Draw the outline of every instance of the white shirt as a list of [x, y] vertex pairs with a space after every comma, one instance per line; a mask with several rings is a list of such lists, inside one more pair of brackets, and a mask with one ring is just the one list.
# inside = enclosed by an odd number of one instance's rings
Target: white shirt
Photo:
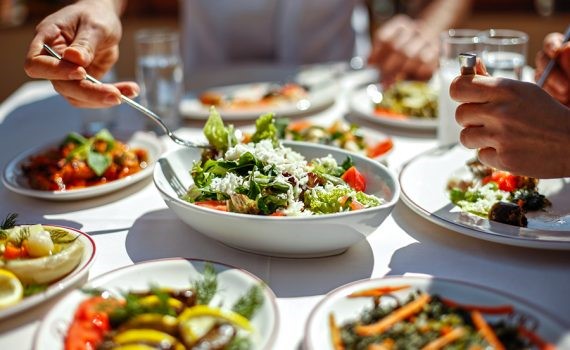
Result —
[[181, 0], [182, 30], [181, 43], [184, 62], [186, 70], [240, 63], [267, 62], [279, 64], [297, 64], [346, 60], [354, 55], [355, 34], [351, 25], [351, 18], [355, 6], [361, 0]]

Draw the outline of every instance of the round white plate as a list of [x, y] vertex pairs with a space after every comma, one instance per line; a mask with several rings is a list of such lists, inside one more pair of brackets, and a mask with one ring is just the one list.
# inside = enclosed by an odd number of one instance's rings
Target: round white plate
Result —
[[[222, 115], [223, 119], [228, 121], [237, 120], [255, 120], [262, 114], [269, 112], [273, 112], [278, 117], [289, 117], [312, 112], [328, 106], [334, 103], [338, 88], [337, 83], [331, 79], [324, 83], [320, 83], [309, 90], [306, 97], [297, 101], [287, 102], [261, 107], [244, 108], [242, 109], [217, 107], [218, 112]], [[207, 119], [209, 115], [209, 107], [202, 104], [196, 96], [189, 95], [182, 100], [180, 107], [180, 112], [182, 116], [194, 119]], [[230, 95], [239, 90], [258, 89], [271, 84], [270, 82], [259, 82], [216, 87], [206, 90], [218, 92], [223, 95]]]
[[[175, 288], [187, 288], [192, 281], [202, 276], [206, 262], [201, 260], [175, 258], [143, 262], [115, 270], [96, 278], [87, 284], [85, 288], [96, 288], [108, 290], [117, 293], [130, 290], [147, 290], [151, 285], [165, 286]], [[253, 326], [256, 331], [252, 336], [255, 349], [270, 349], [276, 338], [279, 316], [274, 293], [260, 279], [248, 272], [225, 264], [211, 262], [217, 272], [218, 292], [211, 301], [211, 305], [231, 306], [250, 288], [261, 283], [265, 286], [263, 290], [264, 303], [251, 320]], [[77, 290], [70, 293], [58, 303], [51, 310], [44, 318], [36, 334], [34, 349], [47, 349], [52, 350], [63, 349], [64, 339], [68, 328], [72, 321], [76, 309], [80, 302], [89, 297], [84, 292]]]
[[94, 260], [96, 249], [93, 239], [88, 235], [78, 230], [72, 228], [54, 225], [45, 225], [49, 227], [55, 227], [65, 229], [75, 235], [79, 235], [78, 241], [83, 245], [83, 254], [79, 265], [70, 273], [62, 279], [52, 284], [44, 291], [30, 296], [24, 299], [16, 305], [0, 310], [0, 320], [4, 319], [15, 314], [31, 308], [65, 291], [80, 282], [87, 274]]
[[382, 90], [379, 84], [369, 84], [367, 85], [361, 86], [352, 91], [349, 97], [349, 105], [351, 112], [369, 121], [382, 125], [393, 127], [421, 130], [435, 130], [438, 123], [436, 119], [431, 119], [411, 117], [405, 118], [407, 119], [396, 118], [375, 113], [373, 99], [370, 97]]
[[475, 157], [475, 153], [458, 145], [452, 145], [433, 149], [419, 155], [408, 162], [403, 166], [399, 176], [403, 201], [418, 214], [435, 223], [451, 230], [477, 238], [510, 245], [548, 249], [570, 249], [570, 178], [543, 180], [539, 181], [539, 192], [545, 195], [551, 202], [552, 206], [543, 211], [527, 213], [528, 227], [518, 227], [492, 221], [462, 211], [450, 202], [446, 188], [447, 183], [450, 177], [460, 174], [468, 160]]
[[545, 340], [555, 344], [561, 349], [567, 349], [570, 345], [570, 337], [569, 326], [532, 304], [509, 294], [486, 287], [466, 282], [437, 278], [422, 277], [395, 276], [375, 279], [357, 281], [338, 288], [327, 295], [315, 308], [310, 315], [305, 328], [304, 350], [320, 350], [333, 349], [328, 322], [329, 314], [334, 313], [338, 325], [357, 318], [361, 311], [372, 306], [371, 298], [347, 298], [347, 295], [357, 291], [378, 287], [409, 285], [412, 288], [393, 293], [397, 296], [403, 298], [414, 290], [420, 290], [432, 294], [437, 294], [462, 304], [471, 304], [495, 306], [500, 305], [511, 305], [515, 310], [533, 316], [538, 322], [537, 333]]
[[5, 186], [13, 192], [32, 197], [59, 201], [85, 199], [94, 197], [109, 193], [118, 190], [135, 183], [151, 175], [153, 170], [154, 165], [163, 151], [162, 146], [158, 138], [153, 134], [141, 132], [136, 132], [126, 143], [133, 147], [145, 149], [148, 153], [148, 164], [146, 168], [130, 176], [100, 185], [83, 188], [64, 191], [45, 191], [34, 189], [29, 186], [20, 166], [31, 156], [44, 151], [59, 144], [61, 140], [37, 147], [24, 152], [17, 156], [8, 163], [3, 172], [2, 181]]

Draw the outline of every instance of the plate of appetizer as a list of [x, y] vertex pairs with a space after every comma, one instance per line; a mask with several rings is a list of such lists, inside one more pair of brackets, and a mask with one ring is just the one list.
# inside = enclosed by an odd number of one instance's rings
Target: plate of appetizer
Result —
[[305, 328], [304, 350], [346, 349], [510, 349], [568, 349], [570, 345], [568, 325], [533, 304], [512, 295], [490, 288], [466, 282], [430, 277], [391, 276], [382, 278], [358, 281], [338, 288], [327, 295], [315, 308], [310, 315]]
[[387, 126], [423, 130], [435, 130], [437, 127], [437, 114], [438, 96], [437, 91], [431, 83], [416, 81], [401, 81], [396, 83], [387, 89], [383, 89], [380, 84], [370, 84], [359, 87], [352, 92], [349, 98], [349, 102], [350, 110], [358, 116], [375, 123]]
[[70, 133], [63, 139], [31, 149], [20, 154], [10, 161], [4, 170], [2, 180], [5, 186], [13, 192], [32, 197], [54, 200], [73, 200], [91, 198], [124, 188], [151, 175], [154, 164], [162, 152], [162, 146], [157, 137], [150, 133], [138, 132], [132, 135], [128, 141], [124, 142], [117, 139], [107, 130], [102, 130], [92, 136], [88, 137], [75, 133]]
[[85, 279], [93, 262], [96, 251], [94, 241], [86, 234], [76, 229], [60, 226], [36, 224], [32, 225], [15, 225], [16, 216], [12, 213], [4, 221], [0, 230], [0, 292], [0, 319], [4, 319], [17, 313], [27, 310], [80, 283]]
[[42, 321], [35, 338], [35, 349], [108, 349], [117, 347], [134, 348], [188, 349], [192, 348], [239, 349], [270, 349], [275, 340], [278, 324], [278, 312], [274, 294], [262, 280], [244, 270], [219, 263], [190, 259], [175, 258], [142, 262], [110, 272], [91, 281], [81, 290], [73, 291], [55, 305]]
[[570, 179], [536, 179], [517, 175], [484, 166], [475, 159], [476, 153], [456, 144], [433, 149], [423, 153], [403, 165], [399, 178], [402, 190], [402, 199], [411, 209], [432, 222], [457, 232], [481, 239], [512, 245], [548, 249], [570, 249]]
[[375, 231], [389, 214], [398, 200], [399, 188], [394, 173], [379, 162], [364, 156], [338, 148], [307, 142], [279, 140], [273, 113], [263, 114], [256, 122], [256, 130], [245, 144], [239, 141], [232, 126], [226, 125], [214, 109], [204, 128], [204, 134], [213, 148], [204, 153], [196, 149], [181, 149], [165, 154], [155, 167], [154, 182], [166, 203], [183, 221], [196, 230], [235, 248], [267, 255], [293, 257], [312, 257], [338, 254]]
[[286, 117], [309, 113], [318, 110], [334, 103], [338, 85], [331, 79], [328, 83], [315, 85], [307, 85], [297, 82], [280, 83], [272, 82], [262, 82], [232, 85], [216, 87], [190, 95], [182, 101], [180, 108], [181, 114], [186, 117], [196, 119], [208, 119], [210, 107], [213, 106], [221, 112], [226, 120], [255, 120], [260, 114], [271, 111], [280, 117]]

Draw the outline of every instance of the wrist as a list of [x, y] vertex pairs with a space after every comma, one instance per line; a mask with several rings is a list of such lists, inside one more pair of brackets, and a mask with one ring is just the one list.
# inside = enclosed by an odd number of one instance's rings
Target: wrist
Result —
[[126, 0], [78, 0], [77, 3], [92, 3], [98, 7], [103, 6], [114, 12], [117, 16], [121, 15], [124, 9], [126, 4]]

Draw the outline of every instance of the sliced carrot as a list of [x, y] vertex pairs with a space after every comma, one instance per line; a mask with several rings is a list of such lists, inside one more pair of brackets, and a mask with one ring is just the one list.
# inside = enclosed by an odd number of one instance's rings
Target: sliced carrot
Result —
[[210, 200], [206, 201], [202, 201], [193, 203], [195, 204], [204, 207], [221, 211], [228, 211], [227, 205], [227, 201], [223, 200], [217, 201], [219, 200]]
[[333, 344], [333, 349], [336, 350], [344, 350], [345, 348], [344, 344], [342, 340], [340, 330], [335, 320], [334, 314], [330, 313], [332, 314], [329, 314], [329, 325], [331, 336], [331, 340]]
[[390, 350], [391, 348], [386, 346], [382, 343], [383, 344], [372, 344], [368, 345], [367, 350]]
[[27, 249], [26, 251], [24, 244], [19, 247], [9, 242], [5, 245], [5, 248], [3, 256], [4, 259], [9, 260], [23, 258], [28, 257]]
[[363, 297], [379, 297], [383, 295], [393, 293], [393, 292], [409, 288], [409, 285], [403, 285], [399, 286], [393, 286], [379, 287], [360, 291], [354, 292], [347, 296], [350, 298]]
[[288, 130], [296, 132], [300, 132], [312, 126], [314, 124], [313, 123], [307, 120], [299, 120], [289, 124], [287, 128]]
[[477, 305], [461, 304], [449, 299], [441, 298], [442, 303], [448, 307], [452, 307], [464, 309], [468, 311], [478, 311], [484, 314], [496, 315], [503, 314], [509, 314], [514, 312], [514, 308], [510, 305], [485, 306], [481, 305]]
[[486, 321], [480, 312], [476, 310], [471, 312], [471, 318], [475, 326], [478, 331], [491, 346], [496, 350], [504, 350], [505, 348], [493, 330]]
[[461, 338], [465, 333], [465, 329], [462, 327], [458, 327], [444, 335], [432, 341], [423, 347], [422, 350], [439, 350]]
[[423, 308], [431, 299], [430, 295], [423, 293], [416, 299], [394, 311], [390, 314], [375, 323], [367, 325], [360, 325], [355, 327], [356, 334], [360, 336], [371, 336], [381, 334], [390, 328], [395, 324], [403, 320], [420, 312]]
[[374, 145], [369, 146], [366, 151], [367, 156], [373, 158], [377, 157], [386, 153], [392, 149], [393, 147], [393, 143], [392, 139], [388, 138], [388, 139], [381, 141]]
[[374, 112], [377, 116], [386, 117], [393, 119], [397, 119], [402, 120], [409, 119], [409, 117], [403, 114], [399, 113], [387, 108], [377, 107], [375, 107]]

